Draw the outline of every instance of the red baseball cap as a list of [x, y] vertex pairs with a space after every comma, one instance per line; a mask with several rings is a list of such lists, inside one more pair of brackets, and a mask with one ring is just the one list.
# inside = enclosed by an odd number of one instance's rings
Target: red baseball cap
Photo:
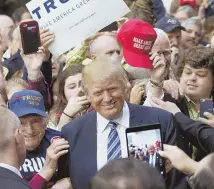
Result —
[[196, 1], [194, 0], [180, 0], [180, 5], [184, 5], [188, 4], [194, 8], [198, 7], [197, 6]]
[[157, 37], [157, 35], [155, 31], [151, 25], [146, 22], [143, 21], [138, 19], [132, 19], [125, 23], [124, 23], [119, 32], [118, 31], [117, 39], [120, 43], [122, 45], [123, 51], [123, 55], [125, 59], [126, 63], [134, 67], [137, 67], [151, 69], [153, 68], [150, 58], [149, 54], [155, 41]]

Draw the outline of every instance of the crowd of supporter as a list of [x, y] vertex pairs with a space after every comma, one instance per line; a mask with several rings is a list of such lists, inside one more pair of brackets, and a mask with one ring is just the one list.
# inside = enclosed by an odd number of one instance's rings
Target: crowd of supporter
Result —
[[[0, 188], [13, 189], [121, 189], [214, 189], [214, 116], [212, 111], [201, 113], [201, 100], [214, 98], [214, 0], [173, 0], [169, 1], [171, 5], [168, 11], [161, 0], [123, 0], [131, 10], [128, 14], [113, 23], [58, 57], [53, 56], [49, 49], [50, 45], [55, 42], [56, 34], [48, 29], [40, 30], [41, 47], [34, 54], [24, 54], [19, 27], [22, 22], [32, 20], [31, 15], [25, 5], [30, 0], [2, 0], [0, 4]], [[140, 146], [134, 144], [128, 145], [125, 132], [127, 128], [145, 125], [152, 125], [157, 123], [161, 125], [161, 141]], [[160, 167], [164, 164], [166, 173], [165, 178], [160, 173]]]

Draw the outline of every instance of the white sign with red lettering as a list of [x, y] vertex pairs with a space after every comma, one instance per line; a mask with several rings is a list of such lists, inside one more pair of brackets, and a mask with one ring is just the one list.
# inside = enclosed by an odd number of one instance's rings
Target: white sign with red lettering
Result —
[[47, 28], [55, 34], [55, 41], [50, 47], [50, 51], [54, 56], [58, 56], [69, 50], [77, 45], [103, 28], [117, 20], [126, 14], [130, 11], [126, 4], [125, 4], [123, 0], [39, 0], [33, 0], [26, 4], [28, 9], [34, 20], [38, 21], [41, 28]]

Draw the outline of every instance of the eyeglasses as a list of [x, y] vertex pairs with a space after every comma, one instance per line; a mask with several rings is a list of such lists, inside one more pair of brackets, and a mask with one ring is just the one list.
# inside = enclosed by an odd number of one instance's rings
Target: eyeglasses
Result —
[[167, 49], [165, 50], [156, 52], [160, 55], [163, 54], [163, 56], [170, 56], [172, 52], [172, 50], [171, 49]]

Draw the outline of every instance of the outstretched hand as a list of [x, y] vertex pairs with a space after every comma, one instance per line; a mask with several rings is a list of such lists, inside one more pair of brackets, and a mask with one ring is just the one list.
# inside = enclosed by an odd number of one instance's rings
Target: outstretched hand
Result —
[[201, 118], [201, 117], [197, 120], [203, 123], [212, 126], [210, 127], [214, 127], [214, 115], [208, 112], [205, 112], [204, 115], [206, 118]]
[[172, 166], [179, 170], [180, 171], [187, 174], [191, 174], [195, 173], [196, 170], [198, 166], [198, 163], [193, 160], [180, 149], [176, 146], [166, 145], [165, 143], [164, 147], [164, 151], [160, 151], [157, 153], [161, 154], [159, 155], [167, 159], [171, 162]]
[[155, 97], [153, 97], [151, 103], [152, 106], [158, 108], [165, 110], [173, 114], [174, 115], [179, 112], [181, 112], [179, 108], [178, 108], [176, 104], [169, 102], [164, 102], [164, 101], [159, 99]]

